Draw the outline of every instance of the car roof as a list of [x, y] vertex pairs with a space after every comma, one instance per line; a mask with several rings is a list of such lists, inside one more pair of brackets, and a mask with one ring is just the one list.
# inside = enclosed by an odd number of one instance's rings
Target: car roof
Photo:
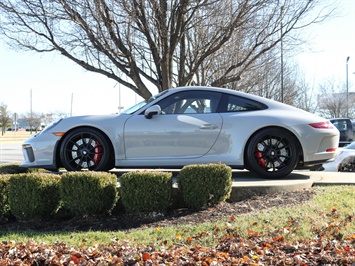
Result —
[[184, 90], [188, 91], [195, 90], [204, 90], [220, 92], [237, 95], [238, 96], [247, 98], [269, 104], [283, 105], [287, 105], [273, 100], [256, 95], [231, 89], [225, 88], [216, 87], [202, 86], [187, 86], [185, 87], [177, 87], [169, 89], [169, 91], [175, 91], [177, 90], [182, 91]]
[[347, 120], [351, 121], [351, 119], [349, 118], [332, 118], [330, 119], [331, 121], [338, 120]]

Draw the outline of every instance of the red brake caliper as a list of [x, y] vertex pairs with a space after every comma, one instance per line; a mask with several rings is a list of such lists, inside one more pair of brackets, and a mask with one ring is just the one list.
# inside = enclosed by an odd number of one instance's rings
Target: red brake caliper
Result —
[[99, 163], [100, 160], [102, 155], [101, 156], [102, 148], [98, 145], [101, 144], [97, 141], [95, 141], [95, 149], [94, 147], [95, 154], [93, 159], [95, 164], [95, 165]]
[[264, 168], [266, 167], [266, 163], [261, 152], [257, 150], [255, 155], [260, 165]]

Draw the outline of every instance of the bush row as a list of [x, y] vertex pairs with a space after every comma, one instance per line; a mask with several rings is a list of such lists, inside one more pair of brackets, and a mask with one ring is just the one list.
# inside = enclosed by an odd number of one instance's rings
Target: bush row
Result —
[[156, 171], [134, 171], [123, 174], [120, 178], [120, 182], [117, 182], [117, 177], [114, 173], [85, 171], [77, 172], [67, 172], [60, 175], [43, 172], [23, 172], [23, 170], [15, 171], [16, 166], [8, 167], [10, 174], [3, 170], [5, 166], [0, 166], [0, 220], [8, 218], [12, 215], [19, 220], [24, 220], [48, 218], [61, 212], [74, 216], [92, 215], [110, 213], [117, 205], [122, 205], [125, 212], [142, 212], [163, 211], [177, 205], [197, 209], [224, 201], [229, 198], [232, 187], [232, 173], [231, 168], [223, 164], [208, 164], [206, 165], [195, 165], [185, 166], [176, 178], [178, 186], [178, 197], [174, 194], [172, 173]]

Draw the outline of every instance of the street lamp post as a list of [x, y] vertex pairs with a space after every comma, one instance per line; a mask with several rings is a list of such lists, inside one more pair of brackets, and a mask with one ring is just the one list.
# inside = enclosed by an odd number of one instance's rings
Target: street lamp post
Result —
[[72, 116], [73, 104], [73, 93], [71, 94], [71, 98], [70, 111], [70, 118]]
[[283, 104], [284, 100], [284, 68], [283, 47], [283, 26], [282, 22], [283, 10], [284, 6], [281, 6], [281, 18], [280, 33], [281, 37], [280, 35], [281, 53], [281, 101]]
[[348, 62], [350, 58], [349, 55], [346, 59], [346, 116], [348, 119], [349, 115], [349, 104], [348, 100], [349, 96], [349, 92], [348, 79]]

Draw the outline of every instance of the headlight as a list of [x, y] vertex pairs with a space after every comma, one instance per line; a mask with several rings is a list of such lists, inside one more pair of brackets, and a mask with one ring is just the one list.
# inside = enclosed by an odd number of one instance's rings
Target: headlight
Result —
[[57, 120], [52, 122], [45, 127], [41, 132], [41, 134], [55, 127], [62, 119], [63, 118], [61, 118]]

